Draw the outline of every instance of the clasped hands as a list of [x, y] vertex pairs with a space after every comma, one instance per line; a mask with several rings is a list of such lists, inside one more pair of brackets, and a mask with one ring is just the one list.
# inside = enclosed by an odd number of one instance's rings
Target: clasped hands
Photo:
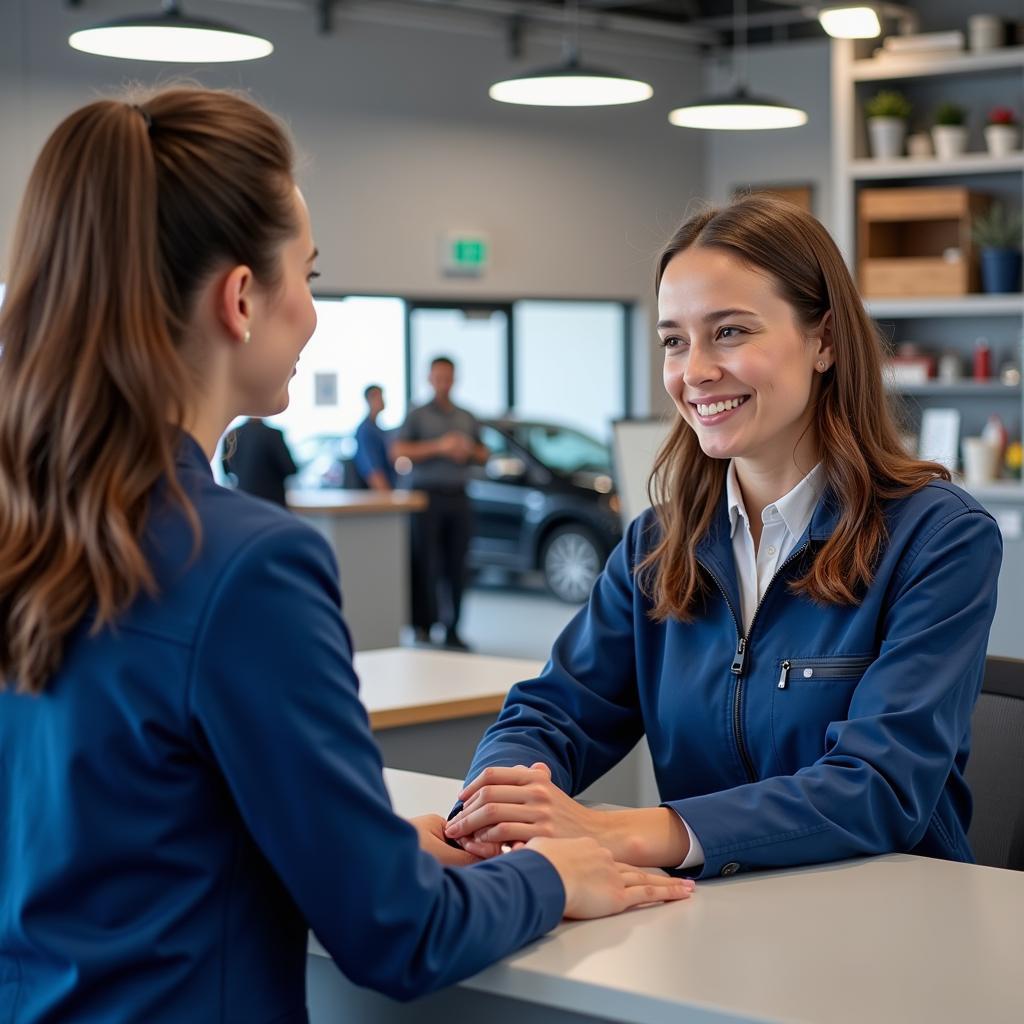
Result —
[[441, 437], [439, 444], [441, 452], [447, 457], [459, 463], [466, 463], [472, 459], [477, 443], [468, 435], [459, 431], [450, 431]]
[[445, 838], [457, 841], [465, 851], [483, 860], [539, 837], [566, 838], [591, 837], [611, 852], [617, 861], [644, 867], [671, 867], [682, 863], [689, 850], [689, 835], [679, 815], [667, 807], [609, 810], [587, 808], [558, 788], [552, 781], [550, 769], [541, 762], [530, 766], [488, 767], [458, 794], [464, 806], [445, 826]]
[[602, 841], [605, 814], [585, 807], [559, 789], [552, 781], [550, 768], [539, 762], [530, 766], [488, 767], [459, 793], [464, 807], [446, 824], [445, 837], [458, 841], [464, 850], [479, 858], [492, 857], [510, 848], [515, 848], [536, 837], [567, 838], [589, 836]]

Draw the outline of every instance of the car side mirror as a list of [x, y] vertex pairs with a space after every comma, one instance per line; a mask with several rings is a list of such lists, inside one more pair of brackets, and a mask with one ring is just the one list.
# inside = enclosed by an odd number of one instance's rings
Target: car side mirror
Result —
[[486, 475], [489, 479], [508, 482], [519, 482], [525, 477], [527, 468], [523, 459], [513, 456], [493, 456], [487, 460], [485, 468]]

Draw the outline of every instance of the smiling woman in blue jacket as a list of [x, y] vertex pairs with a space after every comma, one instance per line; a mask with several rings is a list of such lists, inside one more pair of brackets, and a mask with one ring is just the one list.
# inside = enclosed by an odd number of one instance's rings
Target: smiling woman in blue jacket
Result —
[[[654, 508], [632, 523], [593, 589], [590, 600], [559, 637], [541, 677], [518, 684], [480, 743], [447, 835], [479, 855], [538, 836], [593, 835], [620, 857], [708, 876], [900, 851], [971, 861], [966, 835], [972, 805], [963, 775], [994, 607], [1002, 541], [994, 519], [940, 467], [905, 454], [882, 383], [880, 341], [835, 244], [817, 220], [781, 199], [748, 197], [722, 209], [705, 211], [684, 223], [659, 257], [657, 291], [665, 388], [679, 414], [654, 466]], [[611, 813], [587, 808], [571, 799], [621, 759], [646, 734], [663, 805]]]
[[232, 93], [180, 88], [158, 92], [139, 105], [100, 100], [67, 117], [46, 143], [32, 173], [20, 215], [0, 337], [0, 1021], [177, 1024], [193, 1021], [293, 1024], [306, 1020], [305, 967], [309, 925], [351, 980], [404, 999], [465, 977], [548, 930], [565, 915], [592, 918], [647, 901], [682, 898], [690, 889], [616, 862], [593, 840], [548, 840], [486, 864], [443, 843], [439, 815], [408, 823], [393, 813], [354, 674], [333, 557], [317, 533], [275, 505], [215, 486], [209, 464], [220, 436], [237, 415], [271, 416], [288, 406], [288, 381], [316, 322], [310, 289], [316, 253], [306, 206], [293, 181], [291, 146], [280, 124], [252, 103]]

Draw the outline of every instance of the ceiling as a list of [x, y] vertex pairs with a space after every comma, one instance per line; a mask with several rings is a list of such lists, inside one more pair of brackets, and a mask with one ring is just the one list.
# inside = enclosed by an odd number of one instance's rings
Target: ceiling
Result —
[[[731, 45], [735, 0], [578, 0], [581, 14], [618, 16], [643, 21], [655, 26], [676, 27], [685, 26], [713, 29], [724, 45]], [[812, 11], [815, 5], [807, 0], [746, 0], [749, 42], [754, 43], [775, 41], [781, 39], [819, 38], [825, 35]], [[565, 10], [564, 0], [530, 0], [518, 6], [545, 12]]]
[[514, 31], [527, 32], [536, 29], [562, 29], [574, 8], [578, 7], [579, 28], [583, 31], [679, 42], [708, 47], [732, 46], [734, 17], [737, 7], [746, 7], [748, 40], [752, 45], [796, 39], [819, 38], [826, 36], [817, 21], [815, 0], [575, 0], [460, 0], [377, 0], [373, 6], [354, 0], [219, 0], [224, 3], [257, 4], [264, 6], [303, 6], [319, 13], [322, 28], [330, 29], [332, 25], [368, 7], [405, 9], [422, 16], [475, 16], [502, 22]]

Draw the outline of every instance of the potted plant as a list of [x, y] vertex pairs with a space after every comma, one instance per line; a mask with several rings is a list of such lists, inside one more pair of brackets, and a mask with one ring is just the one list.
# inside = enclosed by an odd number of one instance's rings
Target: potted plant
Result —
[[871, 153], [873, 157], [885, 159], [898, 157], [902, 155], [907, 123], [911, 110], [911, 105], [903, 94], [894, 90], [882, 90], [869, 99], [865, 106]]
[[1018, 148], [1020, 135], [1020, 129], [1014, 113], [1009, 107], [997, 106], [990, 111], [984, 131], [986, 143], [990, 156], [1007, 156]]
[[953, 103], [943, 103], [936, 112], [932, 134], [937, 158], [944, 160], [954, 159], [966, 150], [967, 130], [965, 126], [965, 112], [963, 108]]
[[1020, 214], [1008, 211], [1001, 202], [994, 202], [987, 211], [974, 219], [972, 226], [973, 239], [980, 249], [982, 286], [985, 293], [1013, 293], [1021, 290], [1022, 255], [1021, 248], [1024, 223]]

